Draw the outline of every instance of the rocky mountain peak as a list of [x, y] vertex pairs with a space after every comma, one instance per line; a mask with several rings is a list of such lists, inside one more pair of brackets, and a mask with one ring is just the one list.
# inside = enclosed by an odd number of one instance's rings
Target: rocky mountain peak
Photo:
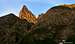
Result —
[[28, 11], [28, 8], [24, 5], [23, 4], [22, 10], [24, 11]]
[[36, 22], [36, 18], [30, 10], [28, 10], [28, 8], [24, 5], [19, 14], [19, 17], [22, 19], [26, 19], [28, 22], [33, 23], [35, 24]]
[[[5, 16], [16, 16], [12, 13], [10, 13]], [[2, 17], [4, 17], [3, 15]]]
[[17, 16], [12, 13], [10, 13], [4, 16], [0, 17], [0, 21], [2, 19], [8, 19], [15, 18], [19, 18]]

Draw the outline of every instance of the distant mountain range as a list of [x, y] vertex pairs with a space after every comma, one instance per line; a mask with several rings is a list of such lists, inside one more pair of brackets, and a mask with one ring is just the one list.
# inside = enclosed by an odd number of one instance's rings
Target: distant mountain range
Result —
[[23, 8], [20, 10], [19, 17], [16, 16], [12, 13], [9, 14], [4, 16], [0, 17], [0, 44], [59, 44], [60, 42], [64, 43], [63, 40], [65, 40], [65, 44], [67, 42], [72, 42], [72, 44], [75, 44], [75, 4], [68, 4], [70, 5], [66, 4], [65, 5], [61, 5], [50, 8], [47, 12], [38, 16], [38, 18], [35, 17], [35, 15], [33, 15], [33, 13], [29, 10], [28, 9], [24, 4]]

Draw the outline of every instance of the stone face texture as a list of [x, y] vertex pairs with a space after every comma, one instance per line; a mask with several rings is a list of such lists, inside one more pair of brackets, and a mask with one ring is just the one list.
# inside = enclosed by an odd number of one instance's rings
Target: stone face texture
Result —
[[31, 27], [31, 23], [27, 22], [26, 20], [22, 20], [18, 17], [11, 13], [12, 14], [9, 14], [5, 16], [0, 17], [0, 44], [17, 44], [19, 41], [21, 39], [25, 36], [27, 32]]
[[[75, 26], [74, 26], [75, 25], [74, 22], [75, 22], [75, 7], [74, 7], [75, 5], [60, 5], [60, 6], [56, 6], [49, 9], [48, 11], [44, 14], [39, 16], [37, 23], [38, 22], [37, 25], [35, 26], [34, 30], [38, 29], [39, 30], [38, 28], [42, 28], [42, 30], [47, 30], [43, 32], [47, 33], [47, 34], [45, 34], [45, 36], [48, 34], [48, 32], [52, 32], [53, 33], [56, 34], [54, 35], [55, 37], [54, 38], [59, 41], [59, 40], [62, 40], [65, 39], [66, 40], [67, 38], [75, 35], [74, 28]], [[42, 34], [44, 34], [41, 32]], [[47, 32], [47, 31], [49, 31]], [[40, 29], [41, 30], [41, 29]], [[39, 35], [39, 34], [38, 35]]]
[[27, 21], [35, 24], [37, 20], [36, 21], [36, 17], [32, 14], [32, 12], [28, 10], [28, 8], [24, 5], [22, 9], [19, 14], [19, 17], [22, 19], [26, 19]]

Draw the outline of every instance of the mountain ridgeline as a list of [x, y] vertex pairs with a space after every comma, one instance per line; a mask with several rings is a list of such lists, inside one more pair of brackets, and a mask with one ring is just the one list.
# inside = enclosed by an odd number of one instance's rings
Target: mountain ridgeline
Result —
[[71, 4], [67, 5], [68, 4], [64, 5], [61, 5], [50, 8], [47, 12], [38, 16], [38, 18], [35, 17], [35, 15], [33, 15], [33, 13], [29, 10], [28, 9], [25, 5], [23, 7], [20, 11], [19, 16], [20, 17], [18, 17], [11, 13], [7, 15], [0, 17], [0, 44], [59, 44], [61, 41], [62, 43], [64, 39], [66, 44], [66, 42], [72, 42], [70, 43], [75, 44], [75, 4]]

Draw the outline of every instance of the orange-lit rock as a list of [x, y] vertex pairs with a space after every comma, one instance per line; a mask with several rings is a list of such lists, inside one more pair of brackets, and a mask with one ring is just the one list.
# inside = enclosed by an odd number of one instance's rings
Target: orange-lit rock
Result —
[[28, 10], [28, 8], [24, 5], [22, 9], [19, 14], [19, 17], [22, 19], [26, 19], [28, 22], [33, 23], [35, 24], [36, 22], [36, 18], [32, 13], [32, 12]]
[[64, 6], [71, 8], [75, 8], [75, 4], [64, 4]]

